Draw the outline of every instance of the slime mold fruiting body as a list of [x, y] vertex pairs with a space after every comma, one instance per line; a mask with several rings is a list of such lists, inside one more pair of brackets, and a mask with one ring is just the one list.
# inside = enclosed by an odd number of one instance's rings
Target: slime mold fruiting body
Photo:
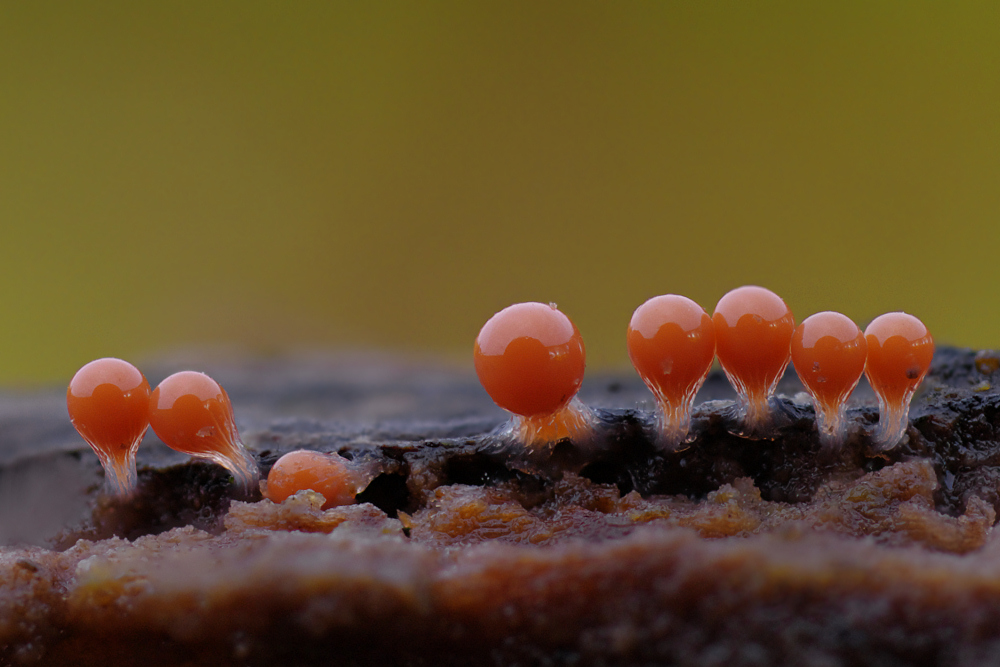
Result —
[[901, 312], [883, 314], [871, 322], [865, 331], [868, 348], [868, 353], [865, 371], [871, 386], [878, 397], [880, 410], [878, 425], [872, 438], [879, 449], [888, 450], [897, 445], [905, 432], [908, 422], [908, 411], [912, 396], [929, 369], [934, 353], [934, 340], [926, 327], [917, 317]]
[[474, 348], [475, 368], [481, 383], [496, 404], [514, 414], [508, 431], [528, 447], [554, 442], [567, 438], [578, 440], [591, 434], [593, 420], [590, 410], [574, 398], [581, 385], [585, 368], [585, 351], [582, 337], [573, 323], [552, 304], [529, 302], [512, 305], [497, 313], [484, 325], [477, 337]]
[[791, 356], [796, 373], [813, 398], [817, 419], [817, 425], [821, 443], [828, 448], [839, 446], [844, 442], [847, 432], [845, 413], [846, 402], [864, 372], [867, 353], [867, 343], [864, 335], [851, 319], [839, 313], [826, 311], [809, 316], [795, 329], [791, 342]]
[[86, 364], [74, 375], [67, 389], [67, 407], [72, 424], [98, 456], [104, 469], [107, 487], [118, 496], [127, 496], [135, 489], [137, 477], [135, 459], [138, 447], [149, 425], [148, 410], [150, 387], [142, 373], [130, 363], [116, 358], [102, 358]]
[[716, 341], [713, 321], [697, 303], [680, 295], [661, 295], [648, 300], [636, 309], [631, 319], [627, 333], [628, 352], [634, 367], [656, 398], [658, 404], [657, 423], [661, 444], [668, 449], [675, 449], [687, 439], [690, 428], [692, 407], [697, 392], [705, 381], [715, 355]]
[[794, 316], [783, 300], [771, 291], [757, 286], [743, 286], [729, 292], [719, 301], [713, 314], [716, 338], [716, 354], [725, 373], [738, 394], [738, 415], [742, 422], [741, 436], [760, 437], [768, 425], [770, 413], [768, 402], [790, 359], [790, 343], [795, 327]]
[[280, 503], [297, 492], [308, 489], [321, 494], [325, 500], [322, 509], [354, 503], [357, 487], [357, 481], [346, 459], [336, 454], [328, 454], [307, 450], [297, 450], [285, 454], [275, 463], [268, 474], [265, 497], [276, 503]]
[[224, 389], [208, 375], [192, 371], [183, 371], [170, 376], [162, 381], [151, 394], [148, 401], [149, 421], [154, 431], [164, 443], [173, 449], [195, 457], [207, 459], [226, 467], [244, 489], [250, 489], [256, 482], [259, 474], [256, 462], [243, 445], [235, 425], [231, 403]]

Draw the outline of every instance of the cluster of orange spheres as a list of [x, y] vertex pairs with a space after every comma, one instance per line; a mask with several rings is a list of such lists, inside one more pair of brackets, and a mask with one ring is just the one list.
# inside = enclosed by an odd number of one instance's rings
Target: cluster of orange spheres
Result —
[[[257, 463], [244, 446], [235, 424], [232, 405], [226, 391], [207, 374], [191, 371], [183, 371], [167, 377], [152, 392], [145, 376], [129, 362], [115, 358], [103, 358], [88, 363], [75, 374], [67, 389], [67, 405], [71, 422], [101, 460], [110, 492], [123, 497], [130, 495], [137, 484], [136, 452], [150, 425], [161, 440], [174, 450], [225, 466], [244, 489], [248, 490], [257, 482], [259, 474]], [[346, 460], [336, 455], [309, 451], [288, 452], [276, 462], [268, 475], [268, 498], [275, 502], [281, 502], [301, 489], [312, 489], [325, 497], [324, 507], [353, 503], [356, 489]]]
[[71, 422], [101, 460], [109, 487], [119, 495], [128, 495], [136, 486], [136, 452], [150, 425], [159, 438], [172, 449], [226, 466], [244, 488], [249, 488], [258, 478], [257, 465], [244, 446], [236, 429], [231, 402], [224, 389], [206, 374], [185, 370], [167, 377], [152, 391], [144, 375], [129, 362], [115, 358], [102, 358], [86, 364], [72, 378], [67, 391], [67, 406]]
[[[812, 397], [821, 441], [827, 446], [841, 445], [846, 436], [845, 404], [864, 373], [879, 399], [880, 418], [872, 438], [878, 448], [889, 449], [897, 444], [907, 428], [910, 399], [930, 367], [934, 349], [933, 338], [920, 320], [903, 312], [888, 313], [874, 319], [864, 332], [848, 317], [830, 310], [812, 315], [796, 326], [792, 312], [779, 296], [762, 287], [744, 286], [724, 294], [711, 317], [694, 301], [679, 295], [654, 296], [636, 309], [627, 329], [627, 346], [632, 363], [657, 400], [657, 433], [664, 448], [673, 450], [688, 440], [694, 399], [716, 357], [738, 395], [737, 406], [741, 435], [756, 437], [765, 433], [769, 423], [771, 396], [790, 361]], [[509, 431], [529, 446], [584, 435], [594, 422], [590, 410], [575, 398], [584, 377], [585, 353], [581, 335], [570, 320], [552, 304], [519, 303], [498, 312], [485, 324], [475, 342], [474, 357], [478, 378], [495, 403], [513, 414]]]

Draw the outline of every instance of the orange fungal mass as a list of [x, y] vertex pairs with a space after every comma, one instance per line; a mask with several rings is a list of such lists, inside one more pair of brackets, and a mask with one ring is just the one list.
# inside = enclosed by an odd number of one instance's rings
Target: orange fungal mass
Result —
[[720, 299], [713, 315], [716, 337], [716, 353], [723, 369], [739, 396], [739, 403], [744, 416], [744, 426], [751, 432], [759, 431], [769, 415], [768, 401], [790, 360], [790, 343], [795, 327], [794, 316], [783, 300], [770, 290], [756, 286], [743, 286], [729, 292]]
[[851, 319], [837, 312], [825, 311], [810, 316], [796, 328], [791, 341], [791, 354], [796, 373], [814, 399], [821, 442], [829, 446], [841, 444], [846, 436], [846, 422], [844, 416], [846, 402], [864, 371], [867, 354], [867, 343], [864, 335]]
[[686, 439], [690, 428], [691, 412], [695, 395], [704, 382], [715, 354], [716, 342], [713, 321], [697, 303], [685, 297], [677, 295], [662, 295], [650, 299], [636, 309], [631, 319], [627, 333], [628, 352], [633, 365], [659, 402], [658, 425], [662, 440], [668, 448], [674, 448]]
[[162, 381], [151, 394], [148, 403], [149, 421], [154, 431], [164, 443], [173, 449], [193, 456], [210, 460], [227, 468], [245, 489], [257, 481], [258, 471], [256, 463], [243, 444], [236, 428], [231, 403], [224, 389], [210, 377], [202, 373], [191, 371], [183, 371], [172, 375]]
[[276, 503], [280, 503], [300, 491], [309, 489], [320, 494], [326, 499], [322, 509], [353, 503], [357, 492], [355, 479], [346, 459], [336, 454], [325, 454], [315, 451], [299, 450], [284, 454], [273, 466], [268, 476], [266, 497]]
[[529, 302], [512, 305], [497, 313], [484, 325], [475, 342], [474, 355], [475, 367], [482, 385], [497, 404], [510, 412], [524, 416], [548, 414], [565, 407], [578, 391], [583, 380], [585, 365], [585, 351], [582, 337], [573, 323], [553, 305]]
[[580, 438], [591, 431], [591, 418], [589, 410], [574, 398], [582, 383], [585, 367], [585, 351], [582, 337], [573, 323], [552, 304], [529, 302], [512, 305], [495, 314], [481, 329], [474, 346], [474, 361], [477, 374], [483, 386], [496, 404], [516, 415], [509, 428], [519, 440], [529, 446], [569, 438]]
[[872, 387], [879, 399], [880, 409], [879, 424], [874, 436], [875, 443], [885, 450], [895, 446], [903, 436], [908, 422], [908, 410], [913, 394], [930, 368], [935, 348], [933, 339], [927, 328], [918, 318], [903, 312], [895, 312], [881, 315], [870, 323], [865, 332], [868, 348], [868, 354], [865, 372]]
[[135, 460], [136, 452], [149, 424], [148, 414], [149, 384], [141, 372], [130, 363], [116, 358], [102, 358], [86, 364], [74, 375], [67, 389], [67, 408], [72, 424], [92, 448], [102, 462], [109, 488], [122, 497], [134, 491], [137, 479]]

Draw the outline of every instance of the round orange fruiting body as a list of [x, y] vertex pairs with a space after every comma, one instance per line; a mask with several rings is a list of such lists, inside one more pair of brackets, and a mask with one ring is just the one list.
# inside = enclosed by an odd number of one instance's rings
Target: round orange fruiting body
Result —
[[627, 344], [629, 356], [636, 370], [657, 399], [659, 405], [658, 424], [661, 436], [667, 446], [673, 448], [686, 439], [690, 428], [691, 412], [695, 395], [705, 381], [715, 355], [716, 341], [713, 320], [697, 303], [683, 296], [670, 294], [651, 298], [635, 310], [627, 329]]
[[891, 401], [898, 401], [914, 391], [929, 370], [935, 347], [933, 339], [927, 327], [917, 318], [902, 311], [881, 315], [870, 323], [865, 332], [869, 351], [866, 366], [866, 372], [873, 389]]
[[865, 373], [879, 400], [881, 417], [873, 440], [884, 450], [895, 446], [903, 436], [907, 425], [909, 404], [915, 391], [930, 368], [935, 348], [933, 338], [927, 328], [918, 318], [903, 312], [895, 312], [882, 315], [873, 320], [865, 330], [868, 352]]
[[855, 323], [845, 315], [831, 311], [825, 311], [809, 316], [795, 329], [791, 342], [792, 361], [796, 372], [803, 384], [812, 396], [816, 408], [821, 442], [828, 445], [839, 445], [846, 436], [846, 424], [844, 414], [846, 402], [864, 371], [867, 355], [867, 343], [864, 335]]
[[526, 417], [553, 413], [567, 406], [581, 387], [585, 368], [585, 349], [581, 335], [571, 320], [553, 305], [534, 302], [513, 304], [495, 314], [481, 329], [474, 346], [474, 363], [480, 381], [495, 403], [506, 410]]
[[268, 474], [266, 497], [276, 503], [280, 503], [300, 491], [308, 489], [321, 494], [325, 500], [322, 509], [354, 503], [357, 491], [355, 479], [346, 459], [334, 453], [328, 454], [306, 450], [298, 450], [284, 454], [274, 465]]
[[166, 378], [151, 393], [148, 403], [149, 422], [155, 433], [168, 446], [183, 453], [210, 460], [227, 468], [244, 488], [249, 488], [256, 482], [259, 473], [256, 462], [243, 445], [235, 425], [231, 402], [225, 390], [211, 378], [203, 373], [183, 370]]
[[136, 483], [135, 454], [149, 425], [148, 410], [150, 387], [142, 373], [132, 364], [118, 358], [101, 358], [88, 363], [77, 371], [67, 388], [67, 408], [72, 424], [101, 460], [109, 487], [120, 496], [126, 496], [134, 490]]
[[776, 294], [760, 286], [744, 286], [730, 291], [720, 299], [713, 314], [716, 337], [716, 354], [724, 371], [739, 395], [744, 413], [745, 424], [752, 432], [761, 427], [769, 414], [768, 401], [790, 360], [790, 343], [795, 327], [794, 316], [785, 302]]

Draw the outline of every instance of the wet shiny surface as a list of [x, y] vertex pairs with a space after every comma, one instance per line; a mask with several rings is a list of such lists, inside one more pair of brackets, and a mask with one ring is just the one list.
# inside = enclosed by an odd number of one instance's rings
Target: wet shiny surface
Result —
[[873, 389], [888, 401], [901, 401], [918, 386], [930, 367], [935, 347], [933, 338], [925, 325], [917, 318], [906, 313], [899, 312], [884, 314], [872, 321], [865, 331], [868, 347], [866, 373]]
[[812, 396], [827, 409], [835, 410], [844, 402], [855, 387], [864, 371], [867, 354], [867, 343], [864, 335], [854, 322], [840, 313], [826, 311], [809, 316], [795, 330], [791, 343], [792, 362], [798, 376]]
[[868, 346], [868, 355], [865, 371], [870, 384], [879, 401], [879, 422], [872, 437], [879, 448], [885, 451], [894, 447], [904, 438], [909, 421], [909, 406], [914, 393], [928, 371], [934, 355], [934, 342], [927, 328], [914, 316], [900, 312], [881, 315], [868, 326], [865, 333]]
[[276, 503], [280, 503], [299, 491], [312, 490], [322, 495], [326, 501], [322, 504], [322, 509], [353, 503], [356, 492], [352, 473], [348, 467], [348, 461], [336, 454], [328, 454], [307, 450], [298, 450], [282, 455], [268, 473], [265, 497]]
[[696, 302], [679, 295], [661, 295], [646, 301], [633, 314], [627, 332], [628, 353], [633, 365], [659, 403], [659, 429], [668, 446], [675, 446], [686, 437], [690, 424], [690, 413], [695, 395], [707, 376], [714, 358], [716, 345], [714, 324], [711, 318]]
[[135, 453], [149, 425], [148, 410], [150, 387], [142, 373], [130, 363], [116, 358], [103, 358], [88, 363], [75, 374], [67, 390], [67, 409], [73, 426], [101, 458], [110, 485], [120, 494], [128, 493], [135, 485]]
[[635, 310], [628, 328], [627, 341], [630, 360], [645, 383], [669, 401], [678, 402], [704, 381], [715, 355], [715, 332], [713, 321], [699, 305], [691, 300], [679, 295], [664, 295], [652, 298]]
[[175, 450], [190, 454], [201, 454], [212, 451], [222, 451], [226, 448], [220, 443], [235, 430], [231, 403], [223, 388], [205, 374], [191, 371], [183, 371], [170, 376], [161, 382], [152, 393], [149, 402], [149, 418], [153, 429], [163, 442]]
[[474, 346], [474, 359], [476, 371], [482, 385], [497, 404], [513, 413], [525, 416], [551, 413], [565, 406], [579, 390], [585, 371], [585, 351], [582, 337], [569, 318], [552, 305], [530, 302], [512, 305], [493, 316], [480, 331]]
[[153, 390], [149, 400], [149, 421], [156, 435], [168, 446], [180, 452], [214, 461], [230, 469], [242, 484], [247, 485], [257, 478], [256, 466], [248, 455], [236, 429], [231, 402], [224, 389], [206, 374], [192, 371], [181, 371], [166, 378]]
[[718, 303], [713, 314], [716, 336], [716, 353], [727, 376], [752, 409], [765, 410], [764, 404], [790, 360], [790, 343], [795, 327], [794, 316], [783, 300], [770, 290], [756, 286], [744, 286], [728, 292]]

